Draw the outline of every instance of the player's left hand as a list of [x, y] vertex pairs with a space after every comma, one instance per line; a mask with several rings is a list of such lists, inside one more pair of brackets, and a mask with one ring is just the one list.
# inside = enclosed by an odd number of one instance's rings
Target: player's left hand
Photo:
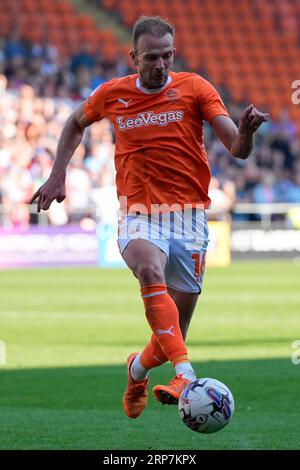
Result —
[[270, 118], [270, 114], [261, 112], [251, 104], [242, 111], [239, 122], [239, 134], [251, 135], [256, 132], [256, 130], [260, 127], [263, 122], [267, 122]]

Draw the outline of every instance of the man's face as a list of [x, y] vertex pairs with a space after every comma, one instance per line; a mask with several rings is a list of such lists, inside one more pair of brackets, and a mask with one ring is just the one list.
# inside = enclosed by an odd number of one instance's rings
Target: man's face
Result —
[[130, 52], [133, 64], [137, 66], [142, 86], [148, 89], [157, 89], [162, 87], [167, 82], [169, 71], [173, 63], [174, 54], [175, 50], [173, 46], [173, 39], [172, 34], [168, 33], [160, 38], [158, 38], [149, 34], [144, 34], [139, 37], [137, 44], [136, 50]]

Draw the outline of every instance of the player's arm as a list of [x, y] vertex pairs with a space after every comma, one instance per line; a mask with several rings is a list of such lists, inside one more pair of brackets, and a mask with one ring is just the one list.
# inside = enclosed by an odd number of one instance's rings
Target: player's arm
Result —
[[84, 104], [81, 104], [70, 116], [67, 120], [59, 139], [55, 161], [50, 175], [48, 179], [31, 198], [30, 203], [31, 205], [36, 199], [38, 204], [37, 209], [39, 213], [41, 209], [47, 210], [53, 201], [61, 202], [65, 199], [66, 195], [65, 180], [67, 167], [76, 149], [82, 140], [84, 129], [92, 123], [92, 122], [87, 119], [84, 109]]
[[212, 128], [228, 150], [235, 158], [246, 159], [251, 153], [254, 143], [254, 134], [262, 123], [269, 120], [269, 114], [261, 112], [251, 105], [244, 109], [240, 117], [239, 123], [239, 127], [237, 127], [230, 117], [223, 115], [216, 116], [211, 122]]
[[58, 142], [57, 152], [51, 175], [60, 174], [66, 174], [67, 167], [76, 149], [80, 143], [83, 137], [84, 129], [90, 125], [91, 123], [86, 117], [84, 109], [84, 105], [82, 102], [77, 108], [70, 116], [66, 122]]

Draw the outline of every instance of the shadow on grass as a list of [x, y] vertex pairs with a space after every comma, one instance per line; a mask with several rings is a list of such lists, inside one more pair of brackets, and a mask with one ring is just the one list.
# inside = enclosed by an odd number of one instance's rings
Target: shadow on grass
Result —
[[[55, 368], [11, 370], [0, 369], [0, 449], [177, 449], [300, 449], [300, 406], [299, 402], [300, 366], [293, 365], [289, 359], [275, 359], [273, 360], [222, 361], [195, 363], [194, 367], [198, 376], [214, 377], [226, 383], [231, 389], [235, 397], [236, 409], [233, 422], [221, 432], [208, 436], [193, 433], [180, 422], [176, 406], [163, 407], [150, 396], [148, 409], [136, 420], [130, 420], [124, 414], [122, 408], [122, 396], [126, 379], [124, 366], [114, 366]], [[172, 375], [172, 367], [168, 364], [152, 371], [150, 388], [159, 382], [166, 383]]]

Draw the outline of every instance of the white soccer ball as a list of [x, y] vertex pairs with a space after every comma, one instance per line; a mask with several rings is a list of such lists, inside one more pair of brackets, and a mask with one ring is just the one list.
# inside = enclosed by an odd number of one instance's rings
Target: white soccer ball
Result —
[[213, 433], [221, 429], [231, 421], [234, 410], [234, 399], [232, 393], [226, 385], [216, 379], [210, 378], [202, 378], [196, 380], [188, 385], [181, 394], [178, 403], [178, 408], [180, 417], [185, 425], [194, 431], [202, 433]]

